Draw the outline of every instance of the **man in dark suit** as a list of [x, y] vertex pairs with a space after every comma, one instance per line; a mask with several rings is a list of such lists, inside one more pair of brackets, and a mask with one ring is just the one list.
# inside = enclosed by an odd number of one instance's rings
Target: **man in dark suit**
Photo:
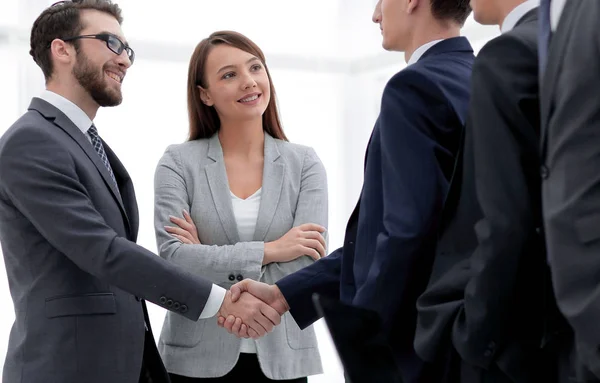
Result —
[[557, 363], [545, 354], [555, 326], [555, 314], [541, 228], [541, 209], [539, 164], [539, 122], [537, 36], [537, 8], [540, 0], [471, 0], [475, 20], [482, 24], [500, 26], [502, 34], [485, 45], [476, 58], [473, 70], [471, 103], [463, 143], [445, 207], [430, 284], [417, 303], [418, 315], [415, 348], [423, 359], [446, 367], [443, 376], [447, 382], [550, 382], [556, 371], [551, 370]]
[[[429, 382], [431, 372], [416, 355], [412, 345], [416, 319], [415, 300], [427, 284], [432, 261], [439, 218], [446, 195], [467, 110], [471, 69], [474, 58], [471, 46], [465, 38], [460, 36], [460, 29], [470, 12], [467, 0], [402, 1], [398, 0], [384, 0], [379, 2], [372, 20], [381, 26], [384, 49], [406, 52], [408, 67], [393, 76], [384, 89], [380, 112], [367, 149], [363, 189], [358, 203], [348, 222], [343, 246], [318, 262], [279, 281], [272, 287], [247, 281], [232, 287], [238, 291], [247, 290], [284, 312], [289, 304], [294, 320], [304, 328], [319, 318], [310, 298], [313, 293], [337, 299], [347, 304], [377, 312], [382, 320], [381, 336], [389, 341], [404, 382]], [[226, 327], [230, 330], [235, 323], [229, 318]]]
[[600, 67], [598, 21], [600, 17], [600, 2], [587, 0], [566, 1], [562, 0], [543, 0], [540, 7], [540, 43], [542, 151], [542, 193], [544, 224], [549, 261], [557, 303], [575, 333], [573, 353], [565, 358], [572, 365], [565, 368], [571, 381], [582, 382], [600, 381], [600, 117]]
[[121, 83], [134, 58], [133, 52], [124, 39], [120, 26], [121, 19], [119, 6], [103, 0], [85, 0], [81, 2], [63, 2], [46, 9], [34, 23], [31, 36], [31, 54], [45, 74], [47, 89], [39, 98], [34, 98], [27, 112], [0, 138], [0, 238], [16, 316], [10, 337], [2, 381], [36, 383], [97, 383], [168, 382], [168, 377], [156, 350], [144, 299], [180, 314], [191, 320], [214, 316], [218, 311], [242, 314], [249, 320], [248, 325], [263, 334], [280, 321], [280, 315], [268, 305], [247, 294], [242, 304], [232, 303], [224, 289], [179, 268], [135, 244], [138, 228], [138, 211], [132, 182], [122, 164], [106, 143], [101, 140], [92, 121], [99, 107], [118, 105], [121, 101]]

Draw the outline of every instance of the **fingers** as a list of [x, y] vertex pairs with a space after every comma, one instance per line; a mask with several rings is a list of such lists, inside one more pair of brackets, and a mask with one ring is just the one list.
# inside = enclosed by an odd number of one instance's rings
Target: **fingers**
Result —
[[281, 320], [281, 315], [275, 309], [268, 305], [265, 304], [261, 306], [261, 314], [271, 322], [273, 326], [276, 326], [280, 324]]
[[178, 227], [164, 226], [165, 230], [169, 233], [173, 235], [178, 235], [187, 238], [188, 240], [192, 240], [193, 238], [190, 232], [184, 229]]
[[240, 330], [242, 325], [242, 321], [241, 318], [236, 318], [232, 326], [232, 333], [239, 337]]
[[226, 320], [223, 316], [219, 316], [217, 320], [217, 323], [219, 327], [224, 327], [225, 320]]
[[[184, 229], [185, 230], [190, 231], [192, 230], [193, 222], [190, 225], [186, 219], [177, 217], [170, 215], [169, 218], [171, 222]], [[190, 219], [191, 221], [191, 216]]]
[[308, 247], [317, 251], [319, 257], [324, 257], [326, 254], [325, 248], [321, 243], [321, 242], [315, 239], [303, 239], [302, 241], [302, 245], [306, 247]]
[[265, 335], [273, 330], [273, 324], [270, 320], [270, 319], [264, 316], [260, 310], [259, 310], [255, 316], [254, 317], [254, 321], [258, 324], [259, 328], [256, 326], [249, 324], [248, 325], [253, 328], [258, 332], [259, 332], [261, 337]]
[[231, 300], [232, 302], [236, 302], [239, 298], [243, 292], [247, 292], [248, 290], [248, 280], [244, 280], [234, 285], [230, 288], [231, 296]]
[[320, 225], [312, 223], [307, 223], [299, 226], [299, 228], [303, 231], [316, 231], [320, 233], [324, 233], [326, 230], [326, 228]]
[[174, 234], [172, 235], [183, 243], [188, 244], [193, 244], [193, 242], [187, 238], [180, 235]]
[[230, 333], [233, 333], [233, 326], [235, 323], [236, 318], [232, 315], [230, 315], [225, 319], [223, 327]]
[[325, 239], [319, 232], [313, 231], [309, 231], [303, 233], [305, 239], [311, 239], [319, 241], [323, 248], [325, 249], [327, 246]]
[[195, 225], [189, 213], [185, 210], [183, 210], [183, 215], [185, 220], [190, 226], [195, 228]]
[[248, 328], [248, 334], [251, 338], [256, 340], [256, 339], [260, 338], [260, 337], [257, 332], [252, 329], [253, 328]]
[[315, 261], [320, 259], [321, 257], [318, 251], [310, 247], [299, 244], [297, 249], [298, 249], [300, 255], [306, 255], [314, 259]]
[[240, 332], [240, 337], [247, 338], [249, 338], [250, 337], [248, 333], [248, 329], [247, 325], [243, 324], [242, 324]]

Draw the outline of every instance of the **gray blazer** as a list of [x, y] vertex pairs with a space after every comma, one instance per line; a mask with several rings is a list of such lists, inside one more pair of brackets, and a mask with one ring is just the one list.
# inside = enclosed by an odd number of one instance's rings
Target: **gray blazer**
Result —
[[[240, 242], [232, 206], [222, 149], [217, 134], [209, 139], [196, 140], [168, 147], [157, 167], [155, 178], [155, 227], [159, 252], [161, 256], [227, 289], [239, 280], [249, 278], [271, 284], [283, 277], [312, 263], [308, 255], [286, 263], [272, 263], [263, 267], [264, 243], [278, 239], [293, 227], [310, 222], [327, 227], [327, 185], [325, 169], [313, 149], [273, 138], [265, 133], [262, 195], [253, 242]], [[177, 315], [167, 313], [159, 341], [159, 349], [168, 370], [172, 373], [195, 377], [219, 377], [228, 373], [235, 365], [239, 356], [240, 340], [217, 326], [216, 317], [194, 322]], [[257, 352], [264, 375], [275, 380], [291, 379], [322, 373], [322, 368], [313, 327], [301, 330], [287, 312], [272, 333], [256, 341]], [[184, 245], [164, 230], [164, 225], [170, 225], [169, 215], [181, 216], [183, 209], [188, 210], [197, 227], [201, 245]]]

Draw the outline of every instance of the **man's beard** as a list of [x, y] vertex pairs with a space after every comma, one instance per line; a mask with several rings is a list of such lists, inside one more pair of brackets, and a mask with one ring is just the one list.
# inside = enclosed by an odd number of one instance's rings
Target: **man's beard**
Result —
[[77, 62], [73, 69], [73, 74], [79, 83], [91, 96], [99, 106], [103, 107], [118, 106], [122, 101], [122, 94], [120, 90], [111, 89], [107, 83], [104, 74], [104, 67], [101, 71], [94, 67], [94, 66], [82, 52], [77, 52]]

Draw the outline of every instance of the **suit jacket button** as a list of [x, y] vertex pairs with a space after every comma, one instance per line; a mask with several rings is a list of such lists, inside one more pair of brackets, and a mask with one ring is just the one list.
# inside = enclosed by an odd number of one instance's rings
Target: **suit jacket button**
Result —
[[180, 303], [178, 302], [174, 302], [173, 307], [173, 309], [177, 311], [177, 309], [178, 311], [180, 307]]
[[161, 296], [159, 300], [159, 301], [162, 305], [166, 304], [167, 300], [168, 299], [164, 296]]
[[242, 281], [244, 279], [242, 275], [240, 274], [238, 274], [236, 278], [238, 282], [239, 281]]
[[166, 303], [167, 306], [169, 307], [173, 306], [173, 302], [174, 304], [173, 300], [169, 299]]
[[235, 280], [235, 276], [234, 274], [230, 274], [228, 277], [230, 281], [234, 281]]
[[182, 313], [186, 313], [188, 311], [188, 307], [185, 305], [181, 305], [180, 309], [178, 310]]
[[549, 169], [544, 165], [542, 165], [540, 169], [540, 175], [542, 179], [547, 179], [549, 175]]

